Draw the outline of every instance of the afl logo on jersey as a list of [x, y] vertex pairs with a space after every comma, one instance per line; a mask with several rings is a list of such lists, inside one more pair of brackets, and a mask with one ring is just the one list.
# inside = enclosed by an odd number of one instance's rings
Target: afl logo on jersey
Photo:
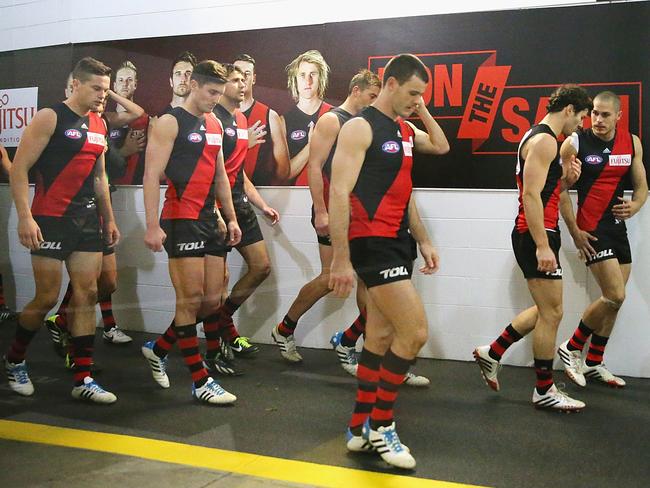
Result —
[[388, 141], [382, 144], [382, 151], [390, 154], [394, 154], [399, 152], [400, 150], [400, 144], [395, 141]]
[[228, 128], [225, 128], [225, 132], [229, 137], [233, 137], [236, 136], [236, 130], [230, 127], [226, 127]]
[[83, 135], [79, 130], [75, 129], [69, 129], [64, 132], [65, 136], [71, 139], [76, 140], [80, 139]]
[[306, 131], [302, 130], [296, 130], [292, 132], [290, 136], [292, 140], [296, 141], [301, 140], [305, 138], [307, 134]]
[[603, 158], [597, 155], [589, 155], [584, 158], [586, 163], [593, 165], [601, 164], [603, 162]]
[[111, 130], [110, 133], [109, 137], [112, 139], [116, 139], [120, 137], [121, 133], [122, 132], [118, 129], [113, 129], [115, 130]]
[[196, 143], [202, 142], [203, 138], [201, 134], [194, 132], [192, 133], [190, 133], [187, 138], [189, 142]]

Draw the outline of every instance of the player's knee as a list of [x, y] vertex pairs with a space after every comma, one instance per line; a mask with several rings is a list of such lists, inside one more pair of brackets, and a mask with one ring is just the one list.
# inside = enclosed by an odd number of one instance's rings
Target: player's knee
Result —
[[600, 297], [600, 300], [608, 307], [614, 310], [619, 310], [621, 307], [625, 299], [625, 291], [623, 290], [619, 292], [611, 292], [604, 295]]
[[57, 304], [58, 300], [58, 290], [56, 291], [49, 291], [41, 293], [34, 298], [34, 305], [45, 314]]
[[542, 319], [547, 323], [556, 327], [558, 326], [561, 321], [563, 317], [563, 312], [561, 303], [547, 307], [544, 307], [544, 309], [539, 309], [538, 312]]
[[106, 298], [111, 296], [117, 289], [117, 283], [116, 276], [101, 276], [98, 285], [98, 296]]
[[428, 339], [428, 332], [426, 327], [419, 327], [416, 331], [415, 329], [412, 339], [412, 343], [416, 353], [425, 345]]

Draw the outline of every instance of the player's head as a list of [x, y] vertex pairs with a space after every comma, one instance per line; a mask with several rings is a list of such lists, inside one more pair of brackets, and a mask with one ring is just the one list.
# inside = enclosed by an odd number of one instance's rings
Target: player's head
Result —
[[230, 104], [237, 106], [244, 100], [246, 87], [245, 76], [241, 68], [233, 64], [227, 63], [223, 65], [226, 72], [226, 77], [227, 81], [225, 85], [224, 94], [224, 99], [227, 99]]
[[353, 98], [358, 105], [360, 109], [369, 106], [377, 97], [381, 88], [381, 82], [378, 76], [374, 73], [366, 69], [362, 69], [354, 75], [349, 84], [348, 96]]
[[286, 68], [288, 77], [287, 86], [294, 100], [317, 98], [323, 100], [327, 87], [330, 68], [320, 52], [316, 50], [309, 50], [295, 58]]
[[427, 70], [423, 63], [415, 56], [411, 54], [401, 54], [392, 58], [385, 67], [383, 78], [383, 85], [382, 92], [386, 92], [387, 96], [390, 100], [393, 111], [398, 115], [406, 118], [416, 111], [424, 93], [429, 79], [429, 75]]
[[101, 107], [108, 93], [110, 86], [110, 82], [111, 68], [91, 57], [85, 57], [78, 62], [72, 72], [73, 82], [73, 89], [71, 97], [86, 109], [96, 111]]
[[184, 51], [175, 58], [173, 62], [169, 81], [173, 94], [179, 97], [186, 97], [189, 93], [189, 84], [192, 72], [197, 63], [195, 56], [190, 51]]
[[132, 100], [137, 86], [137, 67], [130, 61], [126, 60], [120, 65], [116, 71], [115, 79], [113, 89], [116, 93], [128, 99]]
[[191, 75], [190, 84], [190, 95], [197, 108], [202, 112], [206, 113], [212, 111], [224, 92], [224, 87], [227, 80], [226, 69], [219, 63], [212, 60], [203, 60], [195, 66]]
[[245, 91], [246, 96], [252, 97], [252, 93], [253, 87], [256, 83], [255, 60], [253, 57], [247, 54], [243, 53], [236, 56], [232, 64], [236, 66], [241, 69], [244, 75], [246, 84]]
[[549, 114], [560, 113], [566, 118], [562, 131], [563, 135], [569, 135], [577, 129], [582, 123], [583, 118], [588, 114], [592, 107], [592, 101], [585, 89], [575, 84], [565, 84], [557, 88], [551, 95], [546, 108]]
[[620, 119], [622, 115], [620, 97], [612, 91], [604, 91], [597, 94], [593, 100], [593, 108], [591, 111], [591, 119], [592, 131], [597, 135], [606, 139], [610, 139], [614, 135], [617, 123]]

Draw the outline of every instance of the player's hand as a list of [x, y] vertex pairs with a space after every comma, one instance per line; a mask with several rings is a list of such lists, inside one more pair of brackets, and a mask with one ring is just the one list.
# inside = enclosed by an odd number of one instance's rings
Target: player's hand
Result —
[[424, 266], [420, 267], [419, 269], [423, 274], [430, 275], [438, 271], [439, 267], [439, 256], [435, 248], [430, 243], [426, 243], [419, 246], [420, 253], [423, 258], [425, 262]]
[[557, 261], [555, 255], [549, 246], [542, 247], [537, 247], [536, 254], [538, 265], [537, 267], [538, 271], [543, 272], [552, 273], [556, 271], [558, 266]]
[[219, 236], [221, 239], [225, 238], [228, 232], [227, 226], [223, 218], [219, 217], [218, 219], [217, 217], [217, 232]]
[[324, 212], [315, 212], [314, 224], [317, 235], [322, 236], [329, 236], [329, 216], [327, 211]]
[[258, 121], [248, 128], [248, 149], [252, 148], [257, 145], [267, 141], [263, 138], [267, 133], [266, 129], [266, 125], [260, 123], [262, 121]]
[[592, 257], [596, 255], [596, 251], [591, 245], [590, 241], [597, 241], [598, 238], [585, 231], [578, 229], [572, 236], [575, 245], [578, 250], [579, 257], [584, 261], [591, 259]]
[[227, 226], [228, 232], [228, 245], [232, 247], [236, 246], [241, 241], [242, 233], [238, 224], [236, 220], [228, 222]]
[[415, 113], [416, 113], [420, 116], [422, 116], [426, 111], [428, 115], [429, 114], [428, 109], [424, 100], [421, 96], [415, 107]]
[[30, 217], [19, 220], [17, 228], [20, 243], [31, 251], [35, 251], [39, 249], [41, 244], [44, 240], [40, 228], [36, 222], [32, 217]]
[[628, 199], [622, 197], [618, 197], [621, 203], [617, 204], [612, 207], [612, 213], [614, 217], [618, 219], [625, 220], [631, 217], [638, 212], [639, 208], [637, 203]]
[[135, 131], [135, 132], [131, 129], [129, 129], [123, 144], [119, 151], [122, 156], [126, 158], [136, 153], [141, 152], [145, 149], [146, 145], [146, 136], [143, 131]]
[[167, 238], [166, 234], [159, 225], [158, 226], [147, 228], [144, 239], [145, 245], [150, 249], [155, 252], [161, 252], [163, 248], [163, 244]]
[[104, 240], [108, 247], [112, 248], [117, 245], [119, 241], [121, 236], [118, 228], [114, 220], [109, 222], [105, 222], [103, 228], [103, 236]]
[[335, 256], [331, 263], [330, 277], [328, 286], [333, 292], [336, 297], [341, 298], [346, 298], [348, 297], [356, 282], [353, 269], [349, 259], [337, 259]]
[[267, 206], [261, 209], [265, 217], [270, 221], [270, 225], [272, 226], [276, 225], [279, 221], [280, 219], [280, 215], [278, 211], [271, 207]]
[[572, 155], [569, 161], [566, 162], [566, 173], [564, 178], [566, 187], [571, 188], [578, 180], [581, 174], [581, 168], [582, 164], [580, 160], [575, 157], [577, 156]]

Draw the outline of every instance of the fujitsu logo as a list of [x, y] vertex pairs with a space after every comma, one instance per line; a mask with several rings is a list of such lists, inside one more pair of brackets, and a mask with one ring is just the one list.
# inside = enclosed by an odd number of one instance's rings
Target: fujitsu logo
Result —
[[622, 155], [609, 155], [609, 166], [630, 166], [632, 162], [631, 154], [626, 154]]
[[187, 251], [203, 249], [205, 246], [205, 241], [196, 241], [198, 242], [180, 243], [176, 245], [179, 247], [179, 251]]
[[386, 279], [391, 278], [399, 276], [408, 276], [408, 272], [405, 266], [398, 266], [400, 267], [395, 267], [383, 270], [379, 272], [385, 280]]
[[62, 249], [61, 242], [49, 241], [45, 241], [40, 244], [39, 250], [60, 250]]

